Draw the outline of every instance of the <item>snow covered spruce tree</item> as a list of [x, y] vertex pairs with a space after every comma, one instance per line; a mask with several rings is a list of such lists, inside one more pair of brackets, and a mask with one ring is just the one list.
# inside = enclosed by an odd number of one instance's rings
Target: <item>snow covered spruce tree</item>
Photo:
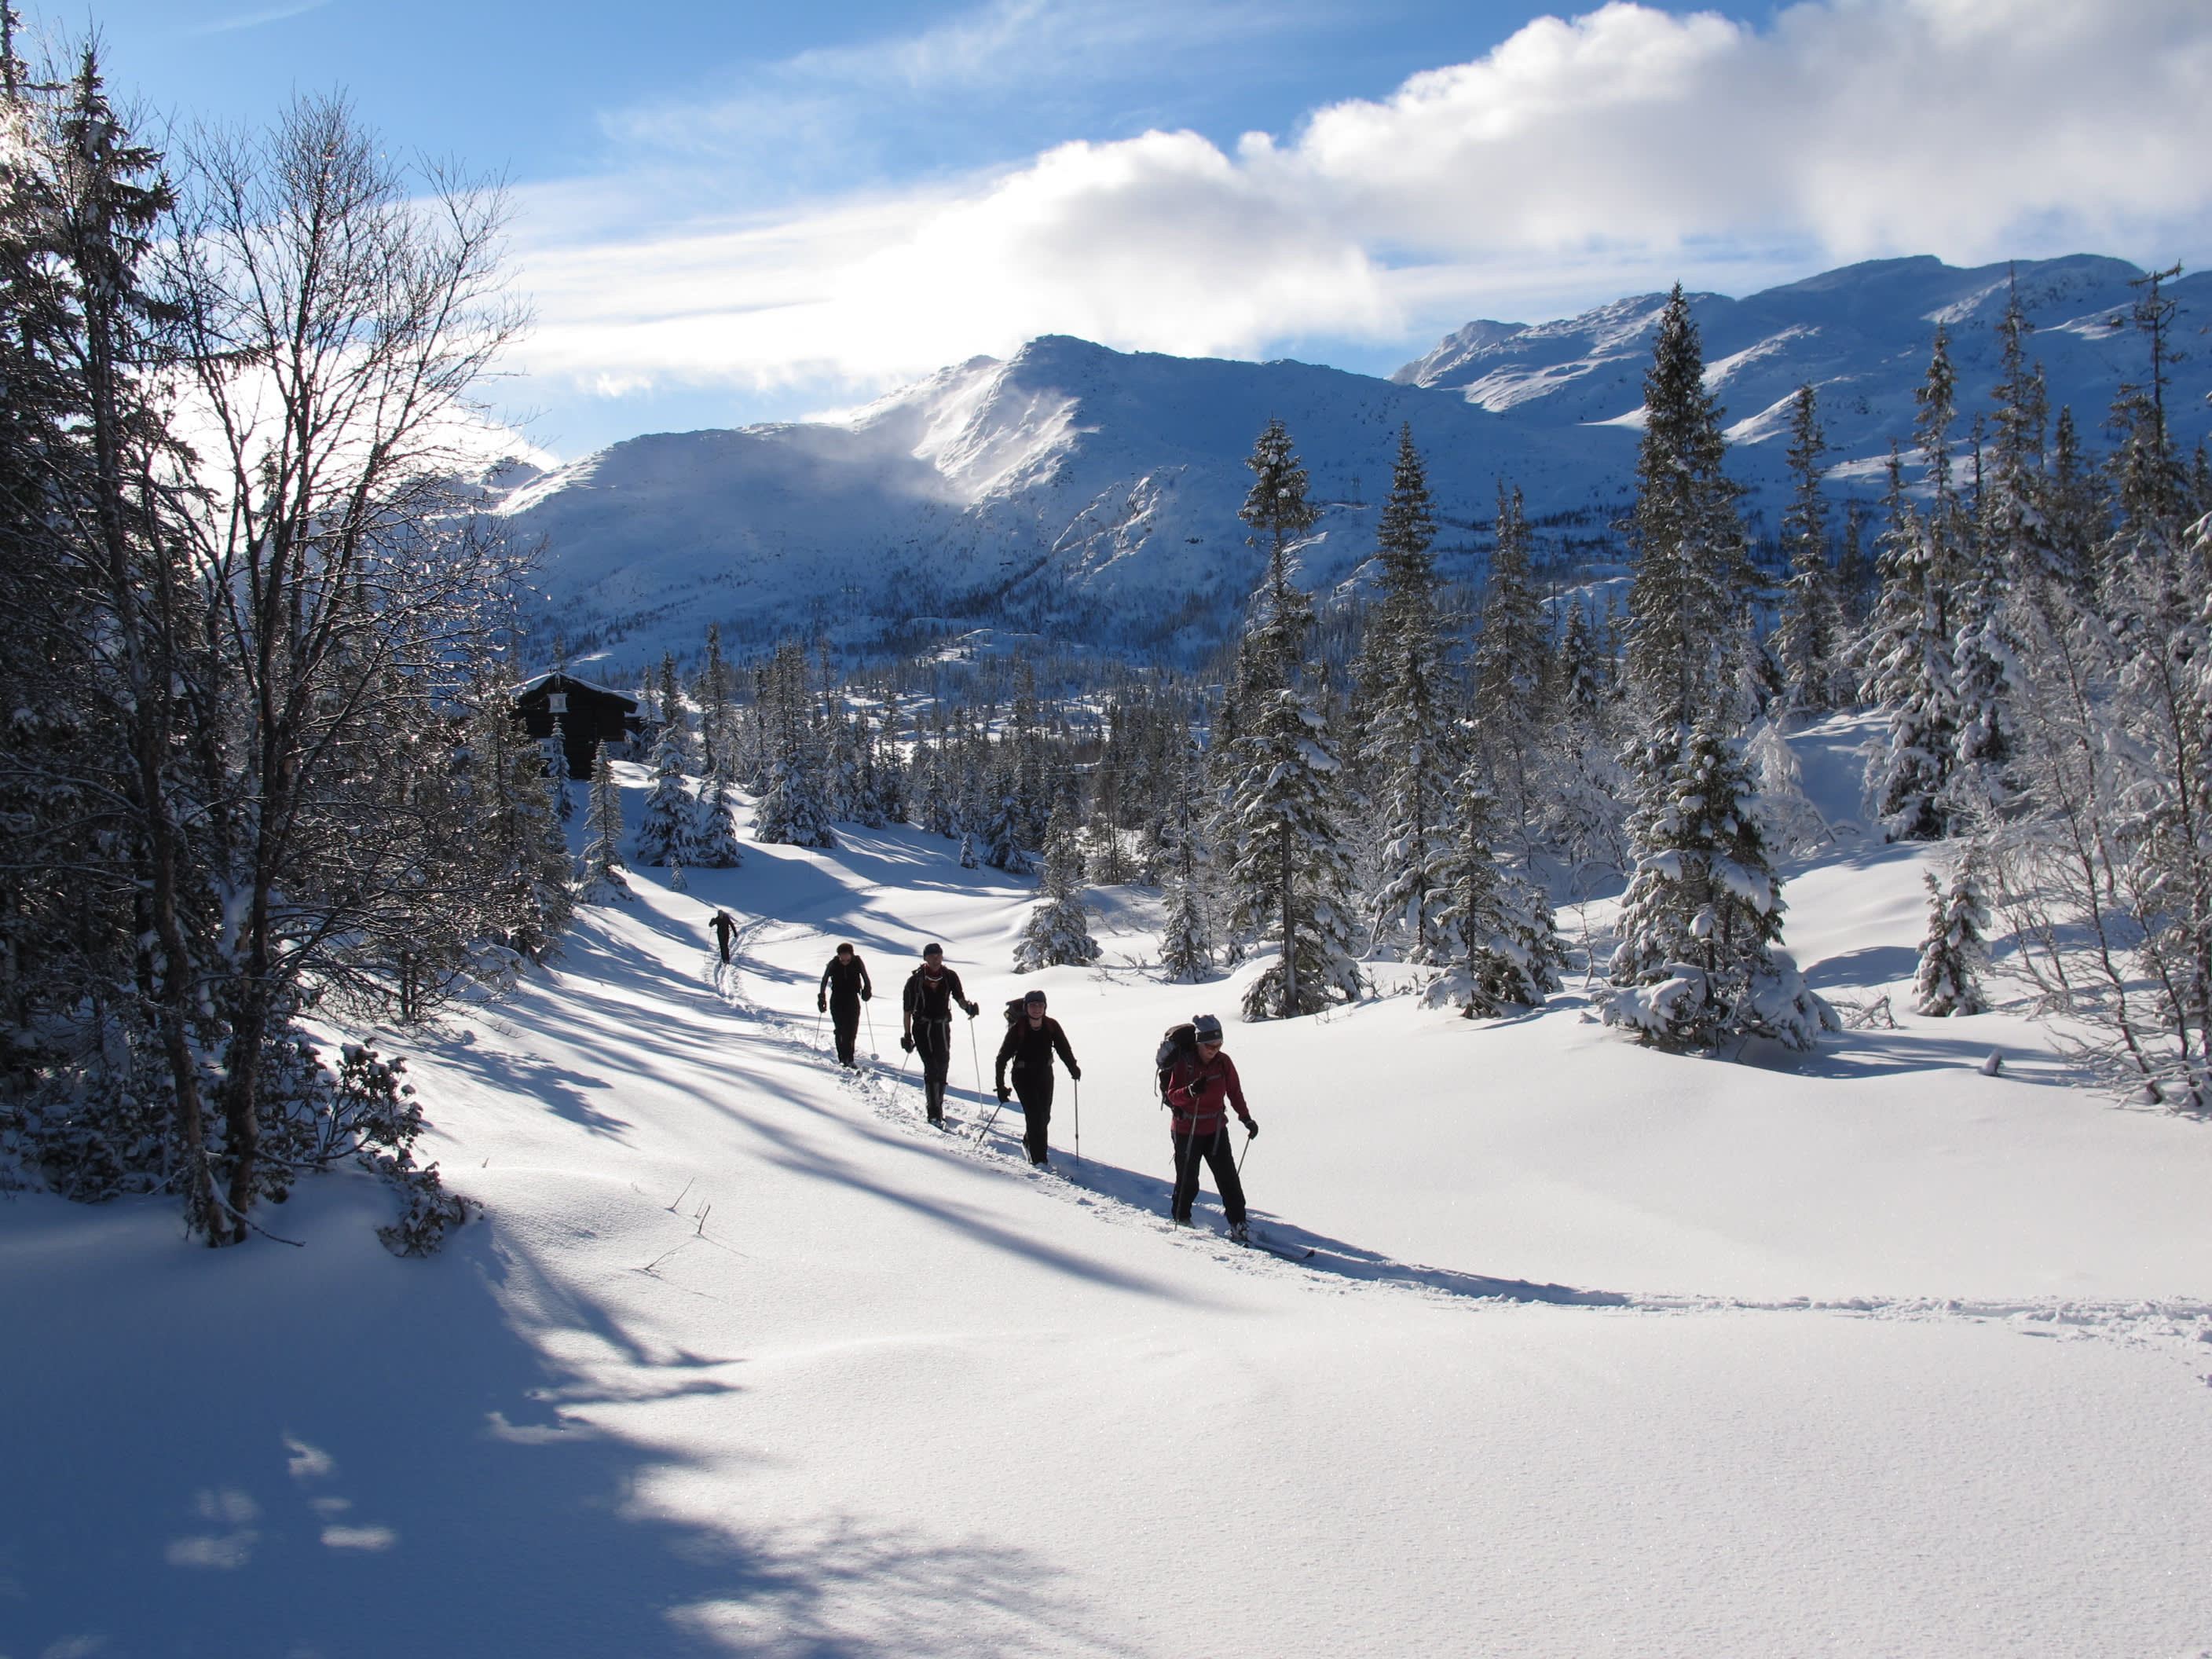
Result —
[[1633, 1030], [1643, 1042], [1672, 1049], [1713, 1047], [1735, 1034], [1766, 1036], [1799, 1050], [1810, 1050], [1820, 1031], [1838, 1027], [1832, 1010], [1807, 987], [1787, 956], [1778, 952], [1784, 907], [1760, 829], [1749, 808], [1750, 779], [1714, 724], [1694, 727], [1662, 794], [1640, 806], [1630, 831], [1639, 858], [1620, 912], [1620, 940], [1609, 967], [1613, 989], [1602, 999], [1605, 1022]]
[[1449, 805], [1445, 781], [1456, 770], [1457, 734], [1444, 708], [1447, 688], [1433, 554], [1435, 514], [1420, 456], [1408, 427], [1401, 428], [1391, 489], [1376, 529], [1382, 589], [1357, 673], [1369, 714], [1364, 757], [1375, 786], [1378, 850], [1371, 903], [1373, 942], [1415, 963], [1438, 960], [1435, 871], [1449, 846]]
[[1989, 1006], [1979, 980], [1987, 965], [1986, 936], [1991, 921], [1977, 857], [1971, 846], [1957, 861], [1948, 883], [1939, 884], [1932, 872], [1923, 872], [1929, 898], [1929, 928], [1921, 950], [1914, 982], [1914, 1011], [1926, 1016], [1974, 1015], [1986, 1011]]
[[728, 775], [734, 778], [737, 771], [734, 755], [736, 711], [732, 702], [734, 677], [722, 652], [720, 624], [709, 623], [707, 632], [705, 660], [697, 682], [700, 712], [701, 769], [704, 775], [712, 775], [720, 768], [726, 768]]
[[572, 861], [554, 803], [543, 751], [520, 731], [504, 689], [493, 685], [474, 698], [470, 715], [469, 742], [475, 795], [471, 830], [495, 860], [488, 937], [536, 962], [546, 961], [572, 919], [573, 902], [569, 888]]
[[986, 864], [1018, 876], [1030, 873], [1030, 864], [1024, 846], [1030, 817], [1014, 744], [1008, 740], [992, 746], [989, 791], [981, 830]]
[[549, 735], [538, 745], [542, 761], [550, 806], [557, 823], [564, 826], [572, 821], [575, 811], [562, 716], [556, 713]]
[[1306, 498], [1307, 477], [1280, 421], [1269, 422], [1247, 462], [1255, 478], [1240, 514], [1268, 556], [1240, 648], [1247, 697], [1235, 744], [1238, 768], [1225, 817], [1236, 851], [1229, 878], [1234, 896], [1233, 927], [1279, 948], [1278, 958], [1252, 983], [1243, 1001], [1247, 1018], [1291, 1018], [1318, 1012], [1334, 1001], [1355, 1000], [1361, 991], [1346, 902], [1353, 871], [1344, 845], [1340, 763], [1329, 745], [1325, 719], [1299, 687], [1302, 653], [1314, 622], [1311, 600], [1293, 581], [1296, 542], [1320, 517]]
[[[654, 777], [634, 843], [640, 863], [647, 866], [665, 865], [672, 858], [682, 863], [696, 863], [690, 847], [698, 808], [684, 770], [687, 747], [678, 721], [671, 720], [663, 724], [650, 759]], [[673, 682], [672, 663], [667, 668], [666, 680]]]
[[1843, 615], [1829, 550], [1826, 499], [1821, 489], [1826, 441], [1819, 421], [1815, 391], [1809, 383], [1800, 387], [1792, 405], [1788, 464], [1792, 483], [1791, 498], [1782, 520], [1781, 541], [1790, 567], [1773, 643], [1783, 676], [1784, 714], [1820, 715], [1848, 700], [1841, 660], [1844, 641]]
[[1550, 632], [1531, 571], [1529, 531], [1520, 491], [1501, 483], [1497, 495], [1496, 545], [1473, 664], [1475, 738], [1515, 855], [1528, 857], [1542, 807], [1539, 785], [1546, 724], [1545, 674]]
[[1170, 866], [1166, 873], [1166, 917], [1161, 944], [1161, 965], [1170, 981], [1195, 983], [1210, 977], [1213, 969], [1213, 945], [1204, 896], [1204, 876], [1211, 862], [1211, 850], [1206, 840], [1200, 799], [1203, 791], [1203, 761], [1189, 728], [1178, 719], [1175, 735], [1168, 805], [1160, 817], [1164, 839], [1163, 859]]
[[1565, 957], [1547, 898], [1540, 888], [1504, 866], [1498, 853], [1504, 821], [1480, 760], [1468, 763], [1460, 778], [1455, 840], [1439, 869], [1442, 902], [1437, 920], [1446, 948], [1448, 969], [1429, 986], [1424, 998], [1430, 1006], [1458, 1006], [1467, 1018], [1492, 1018], [1514, 1010], [1538, 1006], [1560, 988], [1558, 970]]
[[580, 860], [579, 898], [580, 902], [599, 904], [627, 900], [632, 896], [623, 873], [627, 867], [621, 849], [626, 833], [619, 787], [613, 773], [613, 764], [601, 749], [595, 748], [586, 817], [587, 841]]
[[1081, 900], [1080, 850], [1071, 813], [1055, 807], [1045, 836], [1044, 863], [1040, 896], [1015, 951], [1016, 972], [1024, 973], [1054, 965], [1091, 963], [1102, 953], [1097, 941], [1087, 933], [1088, 915]]
[[1880, 750], [1869, 762], [1868, 795], [1889, 840], [1942, 840], [1954, 827], [1944, 792], [1952, 775], [1960, 724], [1955, 638], [1966, 525], [1953, 481], [1949, 434], [1955, 413], [1955, 380], [1945, 331], [1939, 327], [1926, 379], [1916, 394], [1919, 408], [1916, 430], [1929, 498], [1923, 509], [1906, 494], [1901, 459], [1893, 448], [1890, 465], [1889, 525], [1880, 561], [1882, 589], [1859, 653], [1865, 665], [1864, 694], [1881, 707], [1887, 726]]
[[1786, 737], [1773, 720], [1760, 719], [1744, 744], [1744, 758], [1757, 788], [1751, 803], [1769, 852], [1784, 857], [1806, 854], [1834, 838], [1825, 817], [1803, 791], [1802, 769]]
[[685, 841], [687, 860], [694, 867], [726, 869], [740, 866], [744, 856], [733, 821], [736, 787], [732, 773], [736, 761], [729, 744], [723, 743], [714, 750], [716, 758], [698, 794]]
[[827, 848], [837, 846], [827, 789], [827, 763], [810, 690], [805, 653], [796, 643], [781, 644], [761, 678], [753, 724], [758, 728], [764, 780], [755, 816], [754, 840], [766, 843]]
[[1741, 723], [1736, 667], [1745, 653], [1745, 609], [1740, 594], [1747, 570], [1746, 543], [1738, 507], [1741, 489], [1725, 476], [1722, 409], [1704, 387], [1701, 343], [1686, 299], [1677, 283], [1660, 322], [1644, 385], [1645, 425], [1639, 449], [1635, 508], [1626, 526], [1632, 544], [1634, 569], [1624, 670], [1630, 717], [1637, 726], [1626, 760], [1640, 799], [1664, 790], [1693, 726], [1718, 716], [1732, 732]]
[[672, 736], [678, 752], [678, 770], [688, 775], [699, 770], [698, 754], [690, 735], [688, 710], [684, 707], [673, 653], [665, 652], [653, 690], [653, 701], [659, 714], [662, 736]]
[[1194, 882], [1179, 874], [1170, 878], [1166, 895], [1166, 913], [1160, 948], [1160, 965], [1166, 978], [1171, 982], [1198, 983], [1211, 976], [1213, 966], [1212, 945]]
[[1573, 890], [1589, 892], [1613, 879], [1626, 862], [1625, 829], [1630, 781], [1620, 760], [1624, 706], [1615, 694], [1613, 658], [1607, 642], [1609, 631], [1596, 621], [1586, 603], [1570, 599], [1552, 680], [1556, 689], [1549, 728], [1540, 755], [1538, 842], [1547, 857], [1556, 861]]

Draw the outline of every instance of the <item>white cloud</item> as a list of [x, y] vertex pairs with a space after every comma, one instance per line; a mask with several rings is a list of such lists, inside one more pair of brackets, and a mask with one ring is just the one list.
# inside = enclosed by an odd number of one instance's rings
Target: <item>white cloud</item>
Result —
[[253, 28], [317, 10], [330, 3], [330, 0], [289, 0], [286, 3], [183, 27], [181, 33], [191, 35], [225, 33]]
[[1112, 82], [1152, 82], [1179, 70], [1194, 74], [1219, 50], [1294, 27], [1312, 8], [1308, 0], [1218, 0], [1199, 5], [1181, 0], [985, 0], [985, 3], [910, 35], [809, 51], [747, 71], [741, 83], [708, 96], [663, 100], [603, 117], [602, 125], [614, 139], [666, 152], [767, 156], [816, 173], [850, 166], [854, 153], [880, 152], [912, 116], [922, 115], [939, 133], [955, 115], [1036, 106], [1042, 88], [1060, 100]]
[[[1734, 264], [1765, 280], [1851, 258], [1917, 252], [1968, 261], [2086, 250], [2153, 259], [2204, 251], [2212, 185], [2212, 9], [2198, 0], [2131, 0], [2123, 17], [2088, 0], [1817, 0], [1756, 29], [1712, 14], [1677, 16], [1629, 3], [1528, 24], [1481, 59], [1414, 76], [1389, 98], [1329, 106], [1284, 138], [1251, 134], [1231, 154], [1188, 131], [1062, 146], [999, 172], [732, 223], [568, 243], [539, 231], [523, 271], [543, 320], [526, 355], [531, 373], [602, 394], [675, 384], [875, 386], [1054, 331], [1122, 347], [1249, 356], [1298, 336], [1378, 340], [1557, 296], [1584, 297]], [[981, 76], [990, 42], [941, 42], [912, 75]], [[994, 15], [1020, 24], [1042, 8], [1006, 5]]]

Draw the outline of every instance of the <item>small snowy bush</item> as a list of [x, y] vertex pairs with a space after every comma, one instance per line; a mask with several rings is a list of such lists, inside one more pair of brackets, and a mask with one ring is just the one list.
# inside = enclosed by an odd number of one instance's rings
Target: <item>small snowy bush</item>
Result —
[[1914, 987], [1916, 1012], [1930, 1017], [1964, 1016], [1985, 1012], [1989, 1006], [1978, 977], [1987, 963], [1985, 937], [1990, 918], [1975, 860], [1971, 854], [1960, 860], [1948, 886], [1939, 884], [1933, 873], [1923, 872], [1929, 898], [1929, 920], [1917, 970]]

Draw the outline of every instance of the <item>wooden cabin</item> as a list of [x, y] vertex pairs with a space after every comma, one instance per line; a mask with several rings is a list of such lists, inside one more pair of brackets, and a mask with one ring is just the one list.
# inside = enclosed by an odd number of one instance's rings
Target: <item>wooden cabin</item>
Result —
[[611, 752], [627, 753], [629, 745], [646, 732], [636, 699], [562, 672], [539, 675], [517, 687], [513, 694], [515, 717], [534, 740], [550, 737], [559, 724], [571, 778], [586, 780], [591, 775], [593, 753], [603, 744]]

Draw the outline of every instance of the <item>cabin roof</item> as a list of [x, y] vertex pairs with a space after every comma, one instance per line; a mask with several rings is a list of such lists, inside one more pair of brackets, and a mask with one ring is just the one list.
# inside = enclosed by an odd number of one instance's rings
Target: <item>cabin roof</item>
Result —
[[634, 711], [639, 707], [637, 701], [625, 694], [560, 671], [551, 671], [536, 676], [518, 684], [511, 694], [512, 700], [518, 702], [539, 690], [562, 689], [581, 690], [617, 699], [628, 710]]

